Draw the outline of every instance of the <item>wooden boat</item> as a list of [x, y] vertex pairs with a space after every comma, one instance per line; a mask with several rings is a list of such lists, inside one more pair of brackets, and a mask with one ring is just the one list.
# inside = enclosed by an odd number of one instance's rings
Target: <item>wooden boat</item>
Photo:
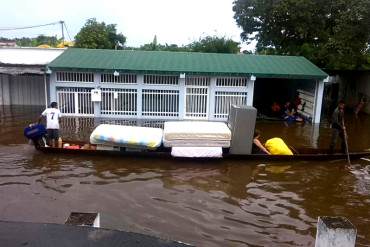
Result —
[[[214, 158], [187, 158], [171, 157], [171, 148], [161, 147], [155, 150], [147, 150], [124, 148], [120, 148], [116, 150], [97, 150], [95, 145], [86, 144], [85, 142], [75, 141], [68, 141], [68, 143], [72, 143], [81, 147], [90, 147], [88, 148], [81, 148], [77, 149], [45, 147], [41, 146], [37, 147], [38, 150], [45, 153], [55, 153], [77, 155], [90, 155], [113, 156], [140, 157], [182, 159], [216, 159]], [[285, 155], [250, 154], [246, 155], [242, 155], [230, 154], [228, 149], [224, 149], [224, 153], [222, 159], [249, 160], [287, 161], [300, 160], [328, 160], [345, 159], [348, 157], [343, 153], [329, 153], [329, 150], [325, 149], [303, 148], [290, 148], [295, 151], [293, 156]], [[349, 154], [351, 159], [358, 159], [364, 157], [370, 156], [370, 150], [364, 150], [366, 151], [353, 152]]]

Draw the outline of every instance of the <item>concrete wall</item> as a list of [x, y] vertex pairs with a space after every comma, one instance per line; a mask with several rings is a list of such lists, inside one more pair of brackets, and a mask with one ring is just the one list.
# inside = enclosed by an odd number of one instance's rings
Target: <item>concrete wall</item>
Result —
[[44, 75], [12, 75], [0, 74], [0, 105], [45, 105], [45, 92]]

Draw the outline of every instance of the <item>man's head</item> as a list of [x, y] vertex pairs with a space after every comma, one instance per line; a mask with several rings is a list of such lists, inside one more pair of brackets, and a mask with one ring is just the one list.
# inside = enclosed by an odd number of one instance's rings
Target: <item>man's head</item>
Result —
[[258, 129], [255, 129], [253, 137], [253, 139], [257, 138], [258, 139], [260, 137], [261, 133]]
[[340, 100], [338, 103], [338, 107], [340, 110], [344, 110], [345, 104], [344, 100]]
[[51, 108], [57, 108], [57, 102], [52, 102], [51, 104]]

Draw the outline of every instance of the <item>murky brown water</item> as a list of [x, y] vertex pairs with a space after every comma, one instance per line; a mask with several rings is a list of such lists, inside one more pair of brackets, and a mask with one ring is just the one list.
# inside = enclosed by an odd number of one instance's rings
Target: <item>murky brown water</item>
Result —
[[[201, 246], [314, 246], [315, 230], [317, 216], [328, 215], [346, 216], [358, 229], [358, 246], [370, 246], [370, 174], [370, 161], [356, 160], [351, 171], [344, 169], [345, 161], [276, 163], [258, 161], [217, 161], [209, 162], [161, 160], [157, 159], [72, 156], [51, 154], [47, 155], [38, 152], [25, 143], [22, 132], [24, 126], [32, 120], [36, 120], [40, 110], [36, 108], [0, 108], [0, 220], [63, 223], [71, 211], [97, 211], [101, 213], [103, 227], [133, 231], [181, 241]], [[265, 138], [273, 136], [281, 136], [290, 144], [298, 146], [327, 146], [330, 132], [324, 123], [320, 129], [309, 125], [286, 125], [276, 122], [264, 123], [258, 122], [258, 128], [262, 130]], [[370, 148], [370, 117], [362, 116], [358, 119], [347, 116], [350, 139], [350, 149], [355, 150]], [[65, 119], [63, 123], [63, 137], [86, 139], [92, 126], [92, 121], [84, 119], [77, 120]]]

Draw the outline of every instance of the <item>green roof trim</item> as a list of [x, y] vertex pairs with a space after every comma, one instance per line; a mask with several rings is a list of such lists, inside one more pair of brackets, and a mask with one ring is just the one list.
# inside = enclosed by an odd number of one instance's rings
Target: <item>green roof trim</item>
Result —
[[290, 56], [254, 55], [185, 52], [147, 51], [113, 50], [91, 49], [69, 48], [49, 64], [50, 69], [58, 71], [87, 71], [110, 72], [114, 71], [153, 74], [175, 74], [184, 73], [192, 75], [239, 76], [248, 76], [253, 75], [257, 77], [270, 78], [313, 79], [324, 79], [329, 75], [327, 74], [304, 57]]

